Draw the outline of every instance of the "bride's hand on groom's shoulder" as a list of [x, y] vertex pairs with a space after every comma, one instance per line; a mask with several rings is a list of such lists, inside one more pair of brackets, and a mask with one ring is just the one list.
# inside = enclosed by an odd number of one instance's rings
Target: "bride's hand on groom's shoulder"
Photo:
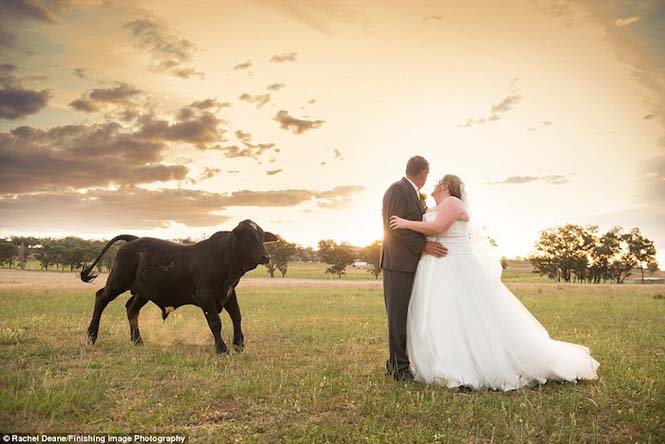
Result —
[[394, 229], [401, 229], [406, 227], [406, 220], [399, 217], [395, 215], [394, 215], [390, 217], [389, 223], [391, 228]]

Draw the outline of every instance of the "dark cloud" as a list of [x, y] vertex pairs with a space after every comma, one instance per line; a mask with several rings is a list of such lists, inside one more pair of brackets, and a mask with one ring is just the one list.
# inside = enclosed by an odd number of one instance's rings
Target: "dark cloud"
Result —
[[52, 189], [81, 188], [119, 184], [133, 184], [184, 179], [188, 171], [185, 166], [160, 164], [162, 153], [166, 147], [162, 142], [144, 139], [133, 133], [125, 132], [119, 124], [113, 122], [97, 125], [69, 125], [43, 130], [25, 126], [19, 127], [8, 133], [0, 133], [0, 193], [18, 193]]
[[439, 15], [431, 15], [429, 16], [425, 17], [424, 16], [423, 21], [442, 21], [443, 19], [443, 17]]
[[33, 0], [2, 0], [0, 3], [0, 16], [15, 19], [24, 19], [51, 23], [55, 22], [54, 13], [41, 2]]
[[291, 52], [289, 53], [277, 54], [273, 55], [269, 61], [274, 63], [278, 63], [291, 62], [296, 61], [298, 55], [299, 54], [295, 52]]
[[21, 87], [8, 86], [0, 88], [0, 119], [7, 119], [12, 120], [19, 119], [28, 115], [35, 114], [46, 106], [51, 95], [48, 90], [41, 90], [41, 91], [25, 89]]
[[309, 104], [313, 104], [316, 103], [316, 99], [310, 99], [307, 103]]
[[0, 119], [15, 120], [37, 113], [48, 104], [51, 94], [49, 90], [36, 90], [28, 89], [23, 87], [20, 79], [15, 74], [17, 66], [9, 63], [0, 64]]
[[120, 106], [125, 110], [133, 108], [137, 104], [132, 100], [141, 95], [141, 90], [123, 82], [115, 82], [115, 86], [110, 88], [95, 88], [83, 94], [82, 97], [71, 102], [69, 106], [77, 110], [85, 112], [94, 112], [102, 110], [110, 106], [115, 107]]
[[203, 73], [196, 71], [191, 65], [196, 47], [191, 41], [180, 36], [174, 31], [155, 17], [147, 16], [125, 23], [124, 27], [130, 31], [138, 47], [150, 54], [154, 61], [152, 69], [159, 72], [164, 72], [174, 76], [186, 79], [194, 77], [204, 78]]
[[137, 136], [146, 139], [173, 142], [184, 142], [189, 143], [202, 150], [209, 149], [221, 149], [214, 144], [224, 140], [225, 129], [220, 126], [224, 121], [209, 111], [205, 111], [191, 114], [187, 111], [180, 110], [178, 114], [178, 119], [174, 122], [170, 122], [166, 120], [158, 118], [151, 114], [142, 116], [137, 120], [140, 126], [137, 132]]
[[273, 169], [275, 170], [270, 170], [266, 171], [266, 174], [269, 175], [274, 175], [282, 172], [284, 170], [280, 169]]
[[95, 112], [99, 111], [100, 109], [94, 102], [86, 98], [80, 98], [69, 103], [70, 107], [76, 110], [88, 113]]
[[275, 83], [268, 86], [267, 89], [271, 91], [278, 91], [281, 89], [286, 87], [287, 86], [283, 83]]
[[252, 95], [245, 93], [239, 96], [239, 100], [250, 103], [256, 104], [256, 107], [259, 108], [263, 106], [271, 100], [271, 94]]
[[493, 185], [516, 184], [522, 184], [536, 182], [543, 182], [555, 185], [565, 184], [569, 182], [567, 176], [561, 175], [550, 175], [546, 176], [511, 176], [501, 181], [495, 182], [488, 182], [487, 184]]
[[310, 120], [300, 119], [290, 116], [287, 110], [280, 110], [272, 119], [280, 123], [280, 128], [291, 131], [295, 134], [301, 134], [308, 130], [313, 129], [320, 128], [326, 121], [318, 120]]
[[341, 152], [337, 149], [335, 149], [334, 152], [334, 158], [339, 160], [343, 160], [343, 157]]
[[232, 68], [235, 70], [243, 70], [251, 68], [253, 65], [253, 63], [249, 60], [248, 60], [244, 62], [236, 65]]

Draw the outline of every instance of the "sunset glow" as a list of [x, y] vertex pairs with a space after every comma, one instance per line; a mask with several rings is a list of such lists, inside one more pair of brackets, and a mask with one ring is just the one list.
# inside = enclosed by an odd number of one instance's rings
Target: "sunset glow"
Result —
[[566, 223], [637, 227], [657, 245], [661, 269], [665, 262], [665, 9], [662, 1], [619, 2], [574, 1], [356, 2], [264, 0], [244, 1], [75, 1], [35, 3], [35, 9], [20, 8], [21, 1], [0, 5], [0, 235], [24, 234], [107, 238], [123, 232], [169, 238], [199, 237], [232, 227], [247, 217], [290, 241], [310, 246], [327, 237], [362, 246], [381, 238], [381, 198], [388, 185], [402, 177], [407, 159], [419, 153], [430, 161], [431, 171], [425, 193], [446, 173], [456, 173], [467, 183], [475, 213], [507, 257], [528, 255], [540, 230]]

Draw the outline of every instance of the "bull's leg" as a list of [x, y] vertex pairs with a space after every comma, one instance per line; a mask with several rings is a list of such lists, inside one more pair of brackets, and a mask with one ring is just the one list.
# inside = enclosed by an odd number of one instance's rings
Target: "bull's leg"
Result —
[[244, 336], [241, 327], [241, 314], [236, 294], [235, 289], [232, 289], [228, 299], [224, 307], [231, 317], [233, 324], [233, 346], [236, 352], [242, 352], [244, 348]]
[[127, 315], [130, 327], [130, 333], [132, 342], [137, 345], [141, 345], [143, 344], [138, 325], [138, 319], [140, 310], [149, 300], [137, 294], [133, 294], [126, 303]]
[[222, 339], [221, 332], [222, 326], [220, 317], [215, 307], [214, 301], [202, 307], [202, 309], [208, 323], [210, 329], [214, 337], [215, 342], [216, 352], [219, 354], [228, 355], [228, 349], [226, 345]]
[[94, 344], [97, 338], [101, 315], [108, 304], [124, 291], [113, 290], [107, 284], [107, 286], [97, 291], [96, 295], [95, 304], [91, 321], [88, 328], [87, 333], [90, 344]]

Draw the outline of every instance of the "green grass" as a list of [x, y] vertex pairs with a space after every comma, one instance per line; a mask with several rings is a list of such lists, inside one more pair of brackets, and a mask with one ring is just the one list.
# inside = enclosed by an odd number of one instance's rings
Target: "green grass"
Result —
[[[385, 317], [381, 290], [353, 288], [251, 288], [238, 291], [244, 319], [246, 352], [221, 358], [214, 355], [212, 338], [198, 308], [182, 307], [163, 324], [156, 307], [150, 304], [140, 313], [144, 347], [131, 346], [122, 295], [104, 312], [97, 346], [86, 346], [83, 334], [92, 310], [94, 290], [0, 290], [0, 430], [42, 432], [180, 432], [188, 434], [190, 442], [303, 443], [654, 443], [665, 442], [665, 351], [665, 299], [654, 296], [665, 293], [665, 287], [606, 287], [551, 285], [515, 285], [516, 294], [555, 338], [587, 345], [601, 364], [598, 382], [554, 383], [507, 393], [487, 391], [470, 392], [389, 380], [382, 374], [386, 352]], [[230, 343], [230, 321], [224, 315], [224, 338]]]

